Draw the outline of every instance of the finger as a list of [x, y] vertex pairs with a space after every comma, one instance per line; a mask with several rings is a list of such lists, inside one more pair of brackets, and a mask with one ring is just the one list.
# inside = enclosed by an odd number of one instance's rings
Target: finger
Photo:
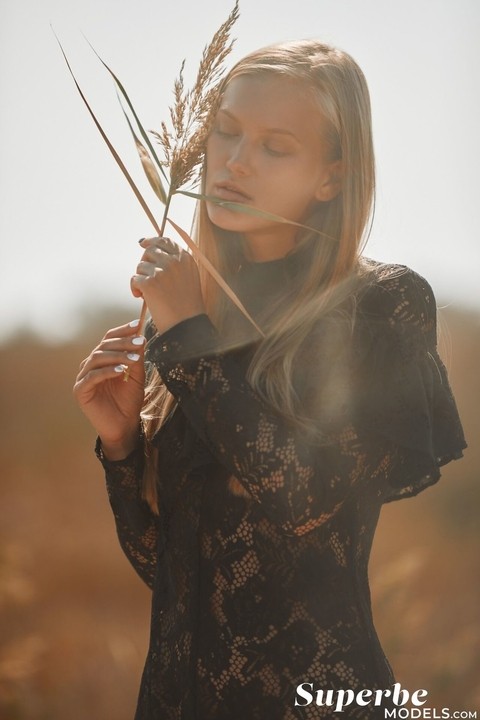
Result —
[[120, 338], [106, 338], [93, 350], [91, 354], [80, 363], [79, 368], [79, 373], [86, 372], [85, 368], [87, 364], [91, 363], [92, 358], [96, 358], [100, 356], [102, 352], [116, 353], [118, 355], [125, 356], [132, 355], [129, 359], [132, 363], [136, 361], [135, 355], [139, 355], [138, 359], [142, 358], [144, 354], [146, 337], [136, 335], [132, 337]]
[[154, 247], [159, 249], [166, 253], [174, 255], [179, 254], [181, 250], [180, 246], [169, 238], [163, 237], [155, 237], [151, 238], [145, 238], [140, 241], [140, 245], [145, 249]]
[[78, 376], [74, 385], [73, 390], [74, 395], [78, 397], [84, 395], [92, 390], [97, 386], [109, 380], [117, 378], [122, 381], [125, 368], [123, 364], [113, 366], [110, 366], [92, 370], [84, 375]]
[[135, 334], [140, 323], [139, 319], [135, 319], [129, 323], [108, 330], [104, 336], [104, 339], [115, 337], [124, 337]]
[[93, 351], [100, 350], [122, 352], [137, 352], [143, 355], [146, 340], [144, 336], [136, 335], [132, 337], [118, 338], [120, 337], [112, 338], [105, 338]]
[[167, 257], [167, 255], [163, 254], [163, 261], [162, 258], [162, 254], [159, 254], [158, 259], [154, 262], [145, 260], [141, 260], [137, 265], [136, 274], [141, 275], [147, 277], [152, 277], [155, 275], [155, 271], [157, 267], [162, 267], [162, 261], [164, 264]]
[[142, 286], [147, 279], [147, 277], [142, 275], [133, 275], [130, 280], [130, 288], [132, 293], [135, 298], [139, 298], [143, 297]]
[[[145, 343], [145, 337], [135, 335], [140, 322], [138, 318], [127, 324], [108, 330], [104, 337], [99, 344], [94, 350], [100, 349], [122, 350], [127, 351], [131, 348], [133, 340], [131, 336], [141, 338], [141, 340], [136, 340], [134, 345], [141, 346]], [[79, 371], [83, 368], [90, 358], [90, 354], [79, 363]]]
[[131, 367], [142, 364], [142, 354], [134, 351], [126, 352], [120, 352], [96, 350], [91, 355], [88, 360], [81, 369], [77, 376], [77, 381], [82, 379], [92, 371], [106, 367], [124, 366]]
[[155, 276], [156, 266], [152, 263], [148, 263], [142, 260], [137, 267], [137, 274], [133, 275], [130, 280], [130, 288], [134, 297], [138, 298], [143, 297], [143, 286], [146, 281]]
[[146, 249], [142, 256], [141, 261], [145, 262], [150, 263], [155, 266], [161, 266], [166, 261], [170, 261], [173, 259], [178, 257], [178, 255], [171, 254], [160, 248], [156, 246], [152, 245]]
[[87, 362], [89, 358], [87, 357], [80, 362], [79, 367], [79, 372], [81, 371]]

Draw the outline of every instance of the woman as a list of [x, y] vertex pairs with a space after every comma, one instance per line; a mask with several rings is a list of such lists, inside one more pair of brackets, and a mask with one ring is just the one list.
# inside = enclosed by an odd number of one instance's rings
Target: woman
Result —
[[[374, 189], [374, 164], [368, 91], [362, 72], [348, 54], [312, 40], [264, 48], [242, 59], [226, 77], [208, 141], [202, 187], [207, 196], [260, 209], [264, 215], [247, 214], [213, 201], [199, 203], [196, 226], [196, 241], [237, 293], [262, 334], [237, 311], [193, 259], [165, 237], [141, 241], [144, 253], [131, 282], [134, 295], [145, 299], [152, 318], [147, 345], [134, 323], [110, 330], [82, 365], [75, 387], [76, 398], [98, 433], [97, 453], [103, 464], [120, 542], [137, 572], [153, 590], [151, 638], [138, 704], [136, 719], [332, 718], [341, 707], [314, 691], [353, 694], [340, 716], [352, 718], [383, 717], [394, 680], [373, 628], [367, 572], [369, 553], [382, 503], [414, 494], [439, 479], [439, 466], [462, 455], [465, 441], [444, 369], [436, 350], [435, 301], [428, 283], [406, 267], [379, 264], [359, 256], [371, 214]], [[289, 223], [274, 222], [267, 213], [283, 216]], [[123, 382], [124, 367], [128, 367], [130, 382]], [[149, 380], [144, 398], [145, 366]]]

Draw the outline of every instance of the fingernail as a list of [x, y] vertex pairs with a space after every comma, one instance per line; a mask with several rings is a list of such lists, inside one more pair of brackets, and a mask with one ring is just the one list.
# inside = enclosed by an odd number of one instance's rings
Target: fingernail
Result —
[[127, 356], [128, 359], [135, 362], [139, 360], [140, 356], [139, 354], [135, 353], [128, 353]]
[[132, 344], [137, 345], [143, 345], [145, 341], [145, 337], [143, 336], [137, 336], [132, 339]]
[[143, 237], [139, 239], [138, 242], [140, 244], [146, 239], [144, 238]]
[[116, 372], [119, 373], [124, 372], [125, 368], [123, 365], [119, 365], [114, 368], [115, 373]]
[[137, 319], [132, 321], [129, 323], [129, 326], [133, 328], [138, 327], [140, 321], [141, 320]]

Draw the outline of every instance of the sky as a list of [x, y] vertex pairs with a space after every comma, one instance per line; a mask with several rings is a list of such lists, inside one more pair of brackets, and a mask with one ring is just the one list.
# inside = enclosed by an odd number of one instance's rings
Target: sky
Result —
[[[168, 2], [159, 0], [0, 0], [0, 342], [21, 331], [31, 330], [52, 341], [67, 339], [78, 331], [85, 312], [91, 313], [105, 305], [121, 305], [136, 318], [140, 304], [130, 296], [129, 281], [139, 259], [138, 238], [155, 234], [100, 137], [78, 95], [59, 50], [50, 25], [60, 37], [82, 87], [113, 142], [159, 218], [163, 210], [145, 181], [110, 78], [85, 42], [84, 34], [121, 78], [146, 128], [156, 129], [167, 118], [172, 88], [182, 60], [186, 58], [186, 82], [191, 82], [204, 46], [230, 11], [234, 2], [215, 0]], [[283, 40], [316, 37], [346, 50], [357, 60], [366, 75], [371, 94], [378, 178], [375, 223], [365, 254], [380, 260], [408, 265], [427, 278], [434, 289], [439, 305], [480, 309], [480, 224], [478, 206], [480, 143], [480, 83], [479, 0], [295, 0], [240, 0], [241, 16], [232, 33], [237, 40], [228, 64], [260, 46]], [[194, 201], [175, 199], [170, 216], [188, 230]]]

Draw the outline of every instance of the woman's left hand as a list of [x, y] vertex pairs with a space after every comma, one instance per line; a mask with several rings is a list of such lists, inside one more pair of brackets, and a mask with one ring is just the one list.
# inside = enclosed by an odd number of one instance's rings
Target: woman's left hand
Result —
[[143, 240], [139, 243], [145, 251], [137, 268], [137, 273], [131, 278], [131, 287], [134, 297], [143, 297], [147, 305], [158, 332], [161, 334], [183, 320], [205, 312], [197, 266], [192, 256], [168, 238], [157, 237]]

